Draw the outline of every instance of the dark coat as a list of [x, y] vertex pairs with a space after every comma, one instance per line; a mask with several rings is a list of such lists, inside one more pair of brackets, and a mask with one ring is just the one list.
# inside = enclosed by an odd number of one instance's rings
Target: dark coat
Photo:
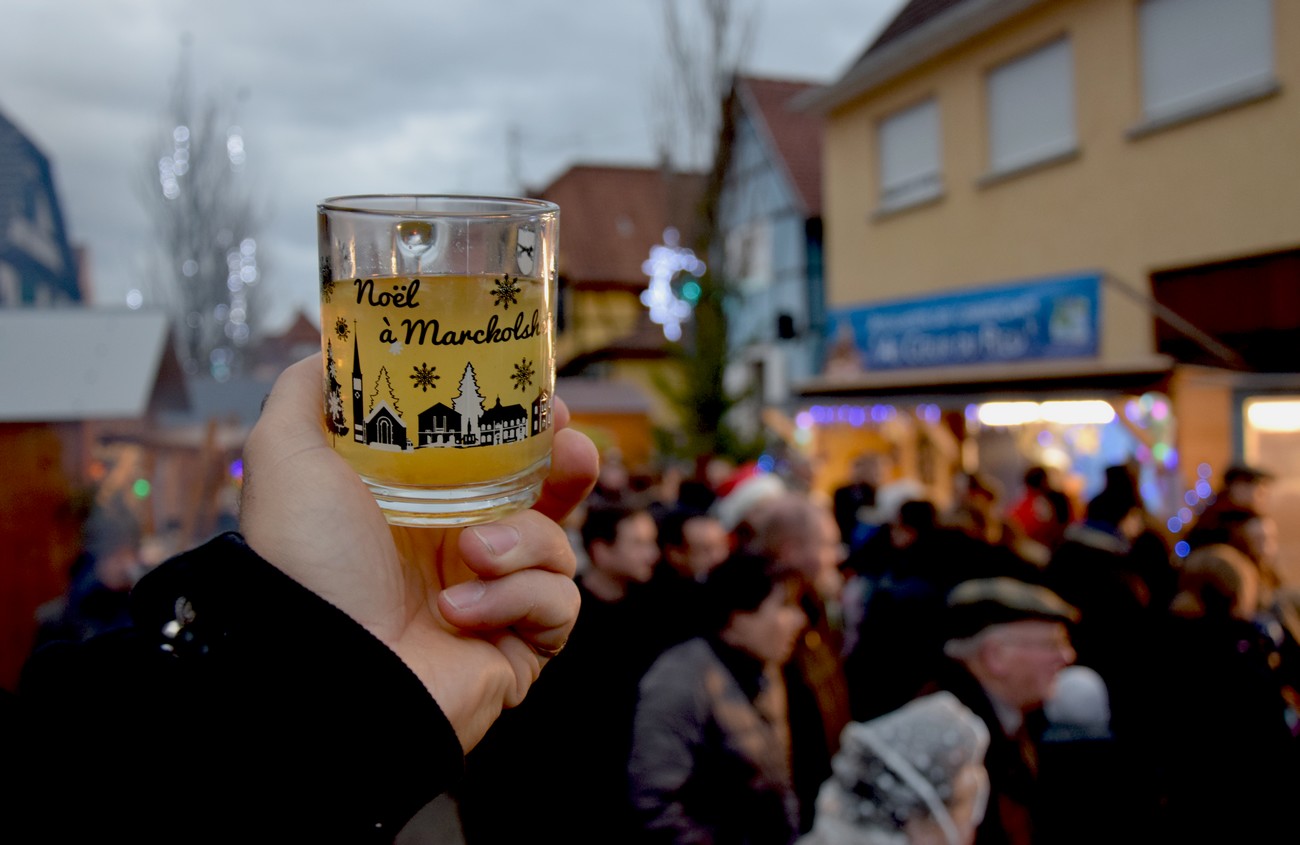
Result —
[[1156, 741], [1153, 756], [1161, 762], [1161, 781], [1166, 799], [1166, 828], [1172, 841], [1277, 841], [1278, 831], [1294, 830], [1293, 809], [1296, 795], [1300, 794], [1300, 751], [1295, 734], [1295, 713], [1287, 699], [1295, 694], [1274, 669], [1275, 646], [1250, 622], [1229, 618], [1170, 619], [1161, 639], [1165, 658], [1157, 668], [1162, 695], [1159, 701], [1163, 717], [1151, 729]]
[[236, 534], [226, 534], [161, 566], [142, 579], [132, 594], [134, 626], [80, 644], [56, 643], [38, 652], [26, 667], [19, 694], [0, 706], [6, 763], [11, 777], [0, 827], [7, 841], [322, 841], [385, 842], [462, 771], [462, 751], [453, 729], [421, 682], [394, 653], [353, 620], [258, 557]]
[[1013, 737], [1007, 735], [998, 718], [992, 702], [976, 678], [959, 663], [947, 659], [941, 669], [936, 684], [924, 691], [948, 690], [986, 724], [990, 735], [990, 744], [985, 757], [985, 766], [989, 776], [988, 804], [983, 821], [977, 830], [975, 845], [1025, 845], [1035, 841], [1033, 815], [1040, 800], [1037, 764], [1039, 742], [1046, 727], [1041, 711], [1029, 714], [1020, 735]]
[[[697, 638], [668, 650], [643, 678], [629, 769], [633, 800], [645, 831], [641, 841], [660, 843], [729, 843], [733, 845], [787, 845], [798, 833], [798, 809], [790, 773], [788, 728], [781, 717], [761, 710], [757, 699], [765, 690], [762, 666], [756, 661], [715, 641]], [[765, 689], [773, 702], [784, 699], [779, 689]]]
[[[579, 582], [582, 609], [564, 651], [551, 661], [522, 704], [505, 712], [468, 757], [465, 783], [456, 791], [466, 843], [473, 845], [512, 842], [625, 842], [633, 829], [626, 773], [639, 680], [652, 661], [658, 644], [650, 635], [657, 629], [642, 596], [634, 593], [616, 603], [601, 601]], [[518, 777], [521, 760], [546, 768], [552, 788], [539, 788], [537, 780]]]

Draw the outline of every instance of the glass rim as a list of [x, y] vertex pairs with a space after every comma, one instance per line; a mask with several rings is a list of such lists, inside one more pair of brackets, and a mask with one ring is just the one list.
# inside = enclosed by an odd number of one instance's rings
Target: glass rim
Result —
[[[396, 217], [467, 219], [505, 219], [519, 217], [532, 217], [545, 214], [557, 214], [560, 209], [555, 202], [532, 198], [484, 195], [430, 194], [359, 194], [328, 197], [317, 204], [319, 212], [339, 212], [380, 217]], [[428, 204], [428, 208], [421, 208], [420, 204]]]

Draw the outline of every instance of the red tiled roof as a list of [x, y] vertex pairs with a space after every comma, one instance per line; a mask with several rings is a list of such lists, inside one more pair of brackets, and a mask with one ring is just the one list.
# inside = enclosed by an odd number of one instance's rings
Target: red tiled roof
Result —
[[789, 176], [792, 186], [809, 216], [819, 216], [821, 211], [821, 156], [823, 121], [820, 115], [794, 111], [788, 106], [793, 97], [818, 86], [812, 83], [747, 77], [739, 77], [736, 84], [744, 106], [753, 118], [760, 118]]
[[570, 283], [589, 286], [644, 286], [648, 281], [641, 268], [652, 246], [662, 242], [664, 230], [671, 225], [680, 231], [682, 245], [691, 245], [697, 225], [697, 207], [704, 185], [703, 175], [666, 173], [657, 168], [580, 165], [572, 167], [536, 196], [557, 203], [561, 209], [559, 264], [561, 275]]

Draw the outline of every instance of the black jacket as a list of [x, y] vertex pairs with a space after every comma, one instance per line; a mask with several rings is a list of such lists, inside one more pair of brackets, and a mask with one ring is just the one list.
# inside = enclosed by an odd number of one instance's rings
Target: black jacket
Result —
[[134, 626], [81, 644], [53, 643], [36, 654], [26, 667], [18, 695], [0, 701], [5, 761], [19, 788], [5, 793], [0, 839], [15, 842], [122, 841], [391, 841], [407, 820], [462, 772], [462, 751], [453, 729], [419, 680], [394, 653], [352, 619], [257, 556], [237, 534], [227, 534], [160, 566], [144, 578], [131, 595]]

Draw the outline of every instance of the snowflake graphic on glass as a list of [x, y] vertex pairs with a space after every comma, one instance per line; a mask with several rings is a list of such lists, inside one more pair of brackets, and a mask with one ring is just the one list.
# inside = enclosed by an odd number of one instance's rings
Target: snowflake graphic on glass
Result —
[[491, 290], [491, 294], [495, 299], [494, 305], [503, 306], [508, 311], [510, 305], [519, 303], [517, 297], [522, 289], [516, 284], [517, 278], [512, 280], [508, 274], [503, 274], [503, 278], [495, 280], [495, 288]]
[[413, 367], [413, 373], [410, 377], [413, 381], [415, 386], [426, 392], [431, 388], [437, 388], [434, 382], [441, 378], [436, 373], [436, 366], [430, 366], [427, 362]]
[[535, 373], [531, 361], [524, 359], [519, 363], [514, 365], [514, 371], [511, 377], [516, 389], [522, 391], [527, 387], [531, 385]]

